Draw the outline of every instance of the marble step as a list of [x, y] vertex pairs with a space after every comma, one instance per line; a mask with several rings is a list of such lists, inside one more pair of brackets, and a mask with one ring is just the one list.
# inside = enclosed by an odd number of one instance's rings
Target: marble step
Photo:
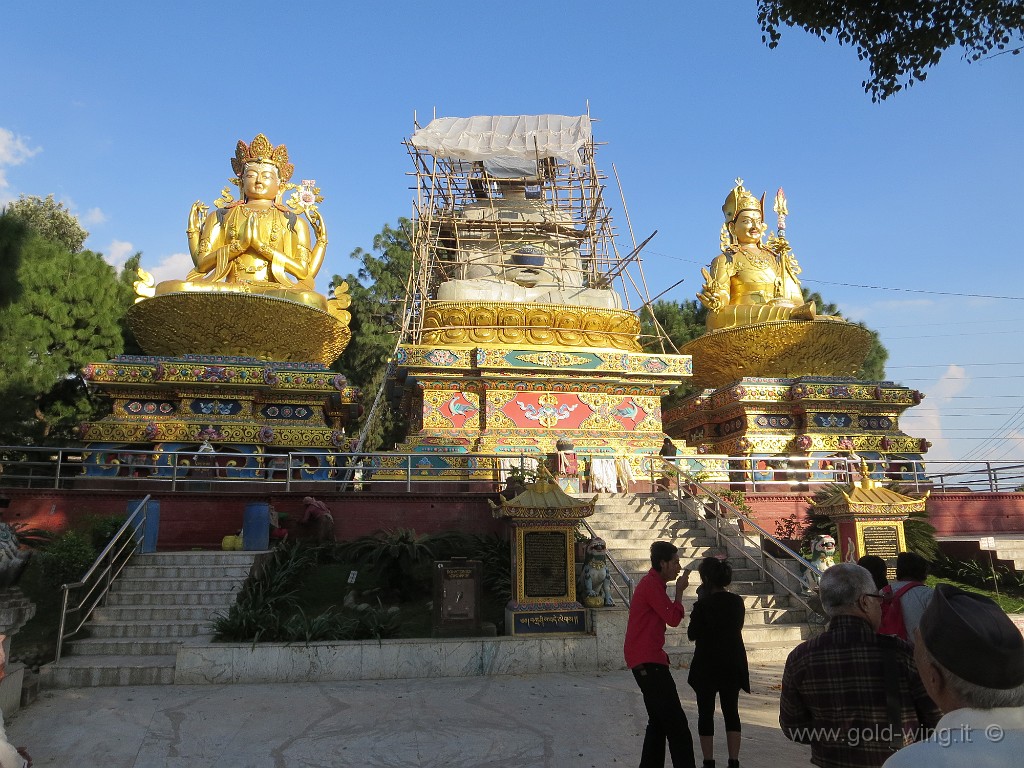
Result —
[[187, 640], [191, 642], [196, 638], [129, 638], [89, 638], [73, 641], [68, 644], [66, 653], [71, 657], [94, 656], [154, 656], [165, 655], [174, 656], [179, 646]]
[[212, 629], [211, 620], [187, 621], [139, 621], [121, 622], [99, 621], [87, 623], [86, 630], [90, 638], [152, 638], [157, 639], [178, 638], [185, 639], [209, 633]]
[[153, 655], [149, 656], [71, 656], [63, 657], [60, 661], [45, 665], [40, 670], [40, 682], [43, 687], [63, 688], [106, 686], [155, 685], [170, 685], [174, 682], [175, 655]]
[[177, 551], [137, 554], [132, 559], [132, 565], [181, 565], [186, 566], [197, 565], [201, 566], [224, 565], [239, 567], [250, 567], [257, 556], [264, 553], [256, 551], [233, 551], [206, 550], [202, 551]]
[[107, 607], [180, 606], [193, 606], [197, 605], [214, 606], [221, 608], [231, 606], [235, 601], [237, 594], [233, 591], [182, 591], [176, 592], [166, 591], [162, 592], [126, 591], [109, 592], [106, 603]]
[[227, 606], [151, 606], [135, 607], [107, 606], [94, 611], [94, 618], [96, 622], [169, 621], [211, 621], [219, 613], [227, 613]]
[[223, 592], [227, 591], [236, 592], [245, 581], [245, 577], [213, 578], [198, 577], [150, 578], [136, 578], [122, 574], [112, 585], [111, 594], [123, 592], [183, 592], [206, 591]]
[[144, 579], [234, 579], [240, 582], [247, 578], [251, 569], [247, 566], [225, 564], [220, 565], [129, 565], [122, 574], [124, 578], [133, 580]]

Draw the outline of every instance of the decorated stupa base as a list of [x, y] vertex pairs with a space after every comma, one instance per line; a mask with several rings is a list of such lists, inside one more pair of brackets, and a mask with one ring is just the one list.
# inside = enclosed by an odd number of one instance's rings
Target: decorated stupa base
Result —
[[905, 434], [899, 427], [900, 414], [922, 401], [922, 393], [890, 382], [871, 382], [851, 378], [806, 376], [794, 378], [743, 378], [728, 385], [694, 394], [665, 415], [666, 431], [701, 453], [751, 457], [752, 479], [759, 482], [781, 478], [782, 458], [805, 457], [793, 471], [807, 482], [834, 482], [831, 459], [856, 454], [871, 461], [872, 475], [897, 470], [912, 478], [929, 446], [928, 441]]
[[[686, 356], [645, 354], [617, 350], [490, 346], [411, 346], [400, 346], [396, 360], [402, 405], [411, 416], [410, 434], [397, 452], [423, 454], [413, 459], [414, 471], [440, 479], [465, 479], [465, 469], [474, 470], [480, 479], [494, 479], [495, 461], [477, 457], [493, 454], [552, 456], [560, 439], [570, 442], [581, 457], [593, 454], [628, 457], [638, 478], [650, 474], [649, 457], [657, 455], [663, 440], [661, 399], [690, 374], [690, 359]], [[405, 471], [409, 460], [396, 455], [393, 461], [395, 472]]]
[[[268, 362], [249, 357], [202, 355], [183, 355], [179, 357], [125, 356], [87, 366], [82, 374], [93, 391], [111, 400], [111, 413], [101, 420], [83, 424], [79, 431], [89, 450], [85, 459], [85, 474], [102, 476], [128, 473], [150, 477], [172, 476], [176, 465], [196, 462], [171, 455], [175, 452], [197, 451], [205, 444], [211, 446], [217, 458], [210, 458], [231, 477], [262, 478], [280, 466], [280, 460], [266, 461], [265, 456], [302, 452], [309, 477], [319, 476], [334, 466], [334, 455], [346, 448], [345, 426], [358, 415], [359, 391], [349, 386], [345, 377], [318, 363]], [[150, 456], [140, 456], [134, 451], [152, 451]]]

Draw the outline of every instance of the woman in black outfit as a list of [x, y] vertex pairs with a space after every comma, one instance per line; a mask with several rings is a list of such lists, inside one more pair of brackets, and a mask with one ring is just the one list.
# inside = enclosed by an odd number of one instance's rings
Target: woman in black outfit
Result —
[[725, 723], [729, 768], [738, 768], [741, 728], [738, 710], [738, 698], [740, 689], [750, 692], [748, 665], [742, 635], [745, 613], [743, 598], [726, 590], [732, 579], [732, 568], [728, 561], [710, 557], [702, 561], [699, 568], [704, 593], [691, 610], [687, 636], [696, 644], [687, 682], [695, 690], [698, 709], [698, 731], [704, 768], [714, 768], [714, 714], [716, 693], [719, 699]]

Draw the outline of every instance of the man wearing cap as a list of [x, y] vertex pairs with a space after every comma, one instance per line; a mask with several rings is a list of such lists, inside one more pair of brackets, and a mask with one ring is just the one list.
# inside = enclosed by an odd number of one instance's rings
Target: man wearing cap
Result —
[[923, 737], [940, 719], [940, 711], [927, 694], [915, 667], [910, 646], [900, 638], [876, 634], [881, 621], [881, 599], [870, 572], [855, 563], [841, 563], [828, 568], [820, 578], [819, 596], [830, 621], [826, 632], [801, 644], [789, 654], [783, 675], [779, 721], [784, 733], [790, 740], [811, 745], [811, 762], [823, 768], [878, 768], [898, 748]]
[[918, 626], [914, 654], [925, 687], [944, 713], [930, 739], [899, 751], [885, 763], [886, 768], [969, 766], [973, 768], [1019, 765], [1024, 761], [1024, 639], [1020, 631], [996, 603], [986, 597], [943, 584], [936, 587], [934, 595]]

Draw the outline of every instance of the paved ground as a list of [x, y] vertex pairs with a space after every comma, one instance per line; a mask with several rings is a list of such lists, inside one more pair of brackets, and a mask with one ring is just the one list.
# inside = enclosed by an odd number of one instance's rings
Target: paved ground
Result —
[[[233, 768], [375, 767], [464, 768], [486, 766], [602, 768], [637, 765], [646, 717], [640, 694], [629, 672], [293, 684], [113, 687], [44, 691], [38, 700], [9, 719], [8, 734], [14, 744], [28, 746], [36, 766], [87, 768], [228, 767]], [[810, 749], [785, 740], [778, 727], [778, 691], [782, 662], [751, 666], [752, 694], [740, 697], [743, 737], [741, 764], [746, 768], [807, 765]], [[682, 669], [674, 672], [695, 739], [696, 709]], [[724, 737], [720, 715], [716, 723], [716, 758], [725, 766]]]

